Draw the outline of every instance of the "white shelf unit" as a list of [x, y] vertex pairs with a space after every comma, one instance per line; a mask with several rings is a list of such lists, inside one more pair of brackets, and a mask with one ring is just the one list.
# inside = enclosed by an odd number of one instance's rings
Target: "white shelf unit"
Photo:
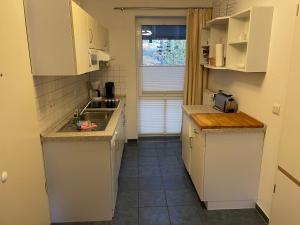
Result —
[[[228, 33], [228, 25], [229, 17], [220, 17], [212, 20], [208, 22], [206, 27], [202, 30], [201, 44], [202, 48], [202, 55], [204, 50], [203, 49], [208, 47], [209, 49], [209, 58], [211, 58], [215, 57], [215, 45], [218, 44], [223, 44], [224, 46], [224, 54], [226, 58], [227, 39]], [[209, 63], [205, 60], [201, 62], [208, 67], [206, 68], [218, 68], [218, 67], [207, 65]]]
[[201, 60], [201, 64], [208, 64], [208, 57], [209, 57], [207, 52], [209, 52], [210, 44], [210, 29], [207, 27], [203, 29], [202, 28], [201, 45], [201, 52], [202, 56]]
[[228, 68], [224, 67], [218, 67], [209, 65], [207, 64], [202, 65], [206, 68], [211, 69], [220, 70], [224, 70]]
[[[226, 64], [225, 69], [246, 72], [266, 72], [268, 60], [271, 31], [273, 12], [273, 7], [252, 7], [243, 11], [242, 11], [224, 19], [224, 17], [214, 19], [206, 24], [210, 29], [210, 57], [214, 57], [215, 48], [213, 47], [222, 39], [225, 48]], [[207, 68], [216, 69], [219, 67], [208, 66]], [[225, 22], [227, 19], [228, 25]]]

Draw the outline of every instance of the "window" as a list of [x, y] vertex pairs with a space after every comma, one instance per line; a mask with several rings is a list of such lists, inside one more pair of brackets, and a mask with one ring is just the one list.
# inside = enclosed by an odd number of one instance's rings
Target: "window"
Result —
[[168, 134], [179, 134], [181, 130], [182, 111], [181, 107], [183, 102], [184, 76], [185, 55], [186, 43], [186, 28], [184, 20], [165, 21], [161, 18], [150, 25], [152, 22], [140, 22], [138, 27], [140, 36], [138, 37], [140, 41], [139, 58], [139, 120], [139, 135]]

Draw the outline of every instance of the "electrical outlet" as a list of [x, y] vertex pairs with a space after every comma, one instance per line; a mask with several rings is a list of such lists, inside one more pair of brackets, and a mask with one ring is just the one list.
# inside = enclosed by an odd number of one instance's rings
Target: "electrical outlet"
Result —
[[280, 104], [276, 103], [273, 105], [272, 113], [273, 111], [273, 114], [278, 115], [280, 115], [280, 111], [281, 107]]

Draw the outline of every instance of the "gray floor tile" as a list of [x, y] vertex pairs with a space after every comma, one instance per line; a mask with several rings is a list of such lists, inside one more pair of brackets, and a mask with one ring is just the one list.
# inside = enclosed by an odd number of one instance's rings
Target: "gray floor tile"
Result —
[[139, 155], [139, 152], [137, 151], [125, 151], [123, 154], [123, 159], [126, 160], [137, 160]]
[[190, 190], [166, 190], [166, 197], [168, 206], [172, 206], [189, 205], [193, 205], [200, 206], [200, 202], [195, 192]]
[[143, 191], [139, 192], [139, 207], [160, 206], [166, 206], [166, 201], [165, 192], [162, 190], [158, 190], [160, 191]]
[[143, 167], [139, 167], [139, 177], [143, 177], [156, 176], [161, 176], [161, 172], [159, 167], [157, 166], [141, 166]]
[[186, 170], [180, 165], [182, 164], [176, 163], [172, 164], [167, 164], [161, 165], [161, 170], [162, 176], [186, 176]]
[[175, 190], [190, 189], [190, 185], [189, 187], [187, 179], [185, 176], [165, 176], [161, 179], [163, 179], [163, 184], [165, 189], [168, 190]]
[[119, 178], [119, 190], [120, 192], [133, 191], [137, 191], [138, 189], [138, 178], [132, 177], [121, 178], [123, 177]]
[[111, 223], [113, 225], [137, 225], [138, 223], [138, 208], [128, 208], [126, 209], [118, 209], [115, 213], [114, 217]]
[[121, 167], [138, 167], [138, 158], [136, 159], [123, 159], [121, 163]]
[[138, 207], [138, 192], [136, 191], [129, 191], [127, 192], [119, 192], [117, 198], [117, 206], [116, 204], [117, 209], [125, 209], [129, 207]]
[[139, 160], [139, 165], [142, 166], [159, 166], [159, 162], [157, 157], [140, 157]]
[[139, 152], [139, 156], [140, 158], [143, 157], [157, 157], [157, 153], [155, 149], [141, 149]]
[[170, 223], [168, 211], [167, 207], [149, 207], [145, 208], [140, 208], [139, 211], [139, 225], [170, 225]]
[[154, 141], [139, 141], [138, 144], [138, 148], [141, 149], [155, 149], [156, 145], [156, 142]]
[[181, 164], [178, 162], [180, 162], [176, 156], [172, 155], [173, 156], [159, 156], [159, 163], [160, 165], [171, 164], [177, 164], [175, 163]]
[[195, 206], [176, 206], [172, 207], [169, 207], [169, 211], [171, 223], [173, 225], [206, 225], [201, 222], [201, 218], [200, 214], [201, 210], [199, 207]]
[[163, 188], [162, 182], [162, 178], [160, 177], [139, 177], [139, 190], [142, 191], [162, 190]]
[[119, 177], [138, 177], [138, 167], [132, 167], [122, 166], [120, 170]]
[[265, 222], [255, 209], [245, 209], [240, 210], [209, 210], [211, 211], [203, 210], [201, 213], [201, 218], [203, 222], [204, 225], [263, 225], [267, 224]]

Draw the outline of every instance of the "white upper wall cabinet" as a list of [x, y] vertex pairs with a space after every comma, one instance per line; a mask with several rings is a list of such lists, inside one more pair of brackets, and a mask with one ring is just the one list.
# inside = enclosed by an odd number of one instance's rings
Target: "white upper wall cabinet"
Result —
[[105, 50], [100, 43], [107, 43], [107, 33], [103, 38], [100, 26], [96, 21], [76, 3], [70, 0], [24, 0], [25, 7], [26, 21], [32, 71], [33, 75], [44, 76], [62, 75], [62, 76], [83, 74], [91, 71], [90, 70], [89, 48]]
[[[244, 72], [266, 72], [268, 60], [273, 12], [273, 7], [253, 7], [228, 17], [220, 17], [208, 22], [207, 26], [210, 30], [209, 39], [209, 57], [211, 58], [215, 57], [215, 45], [220, 43], [224, 45], [224, 55], [226, 58], [226, 62], [225, 67], [214, 67], [208, 64], [203, 66], [213, 69], [226, 69]], [[203, 39], [208, 39], [207, 28], [204, 31]]]
[[98, 49], [103, 51], [107, 51], [108, 49], [108, 30], [97, 22], [92, 16], [88, 16], [88, 25], [89, 43], [89, 47], [94, 49]]

